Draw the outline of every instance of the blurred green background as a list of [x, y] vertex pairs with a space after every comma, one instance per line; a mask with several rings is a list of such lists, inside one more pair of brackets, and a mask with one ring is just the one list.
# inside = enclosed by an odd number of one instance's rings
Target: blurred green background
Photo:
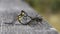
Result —
[[56, 30], [60, 32], [60, 0], [26, 0], [27, 4], [28, 2], [30, 6], [32, 6], [36, 11], [37, 9], [37, 12], [41, 14], [46, 20], [47, 18], [47, 20], [49, 23], [50, 24], [55, 28], [58, 29]]

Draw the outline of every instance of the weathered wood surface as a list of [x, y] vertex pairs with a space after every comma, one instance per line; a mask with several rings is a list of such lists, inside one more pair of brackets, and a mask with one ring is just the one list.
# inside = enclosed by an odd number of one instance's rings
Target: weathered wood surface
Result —
[[[38, 25], [34, 25], [34, 27], [30, 25], [31, 26], [27, 25], [15, 25], [16, 24], [20, 24], [19, 22], [15, 20], [16, 16], [21, 13], [19, 12], [22, 10], [23, 10], [27, 12], [29, 16], [36, 17], [36, 15], [38, 15], [35, 11], [35, 10], [31, 8], [28, 4], [21, 0], [0, 0], [0, 34], [58, 34], [58, 32], [52, 27], [48, 24], [48, 22], [43, 19], [42, 23], [44, 24], [42, 25], [43, 24]], [[13, 22], [11, 23], [15, 23], [14, 25], [8, 25], [3, 23], [5, 23], [5, 22], [9, 23]]]

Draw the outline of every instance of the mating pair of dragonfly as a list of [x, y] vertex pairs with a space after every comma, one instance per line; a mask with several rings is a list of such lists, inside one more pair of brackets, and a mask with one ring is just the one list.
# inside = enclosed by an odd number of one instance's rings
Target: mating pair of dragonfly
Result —
[[[42, 18], [37, 17], [33, 18], [26, 13], [26, 12], [22, 10], [21, 12], [22, 13], [18, 15], [17, 18], [18, 22], [22, 24], [22, 25], [26, 25], [31, 23], [34, 22], [35, 23], [36, 22], [40, 22], [42, 25]], [[11, 24], [12, 24], [12, 23], [11, 22]]]

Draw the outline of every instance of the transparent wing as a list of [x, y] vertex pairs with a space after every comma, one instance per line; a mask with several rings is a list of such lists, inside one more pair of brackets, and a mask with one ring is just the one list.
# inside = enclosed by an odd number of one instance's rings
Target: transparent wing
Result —
[[23, 24], [27, 24], [31, 19], [30, 17], [26, 16], [27, 17], [24, 16], [21, 20], [22, 25]]

